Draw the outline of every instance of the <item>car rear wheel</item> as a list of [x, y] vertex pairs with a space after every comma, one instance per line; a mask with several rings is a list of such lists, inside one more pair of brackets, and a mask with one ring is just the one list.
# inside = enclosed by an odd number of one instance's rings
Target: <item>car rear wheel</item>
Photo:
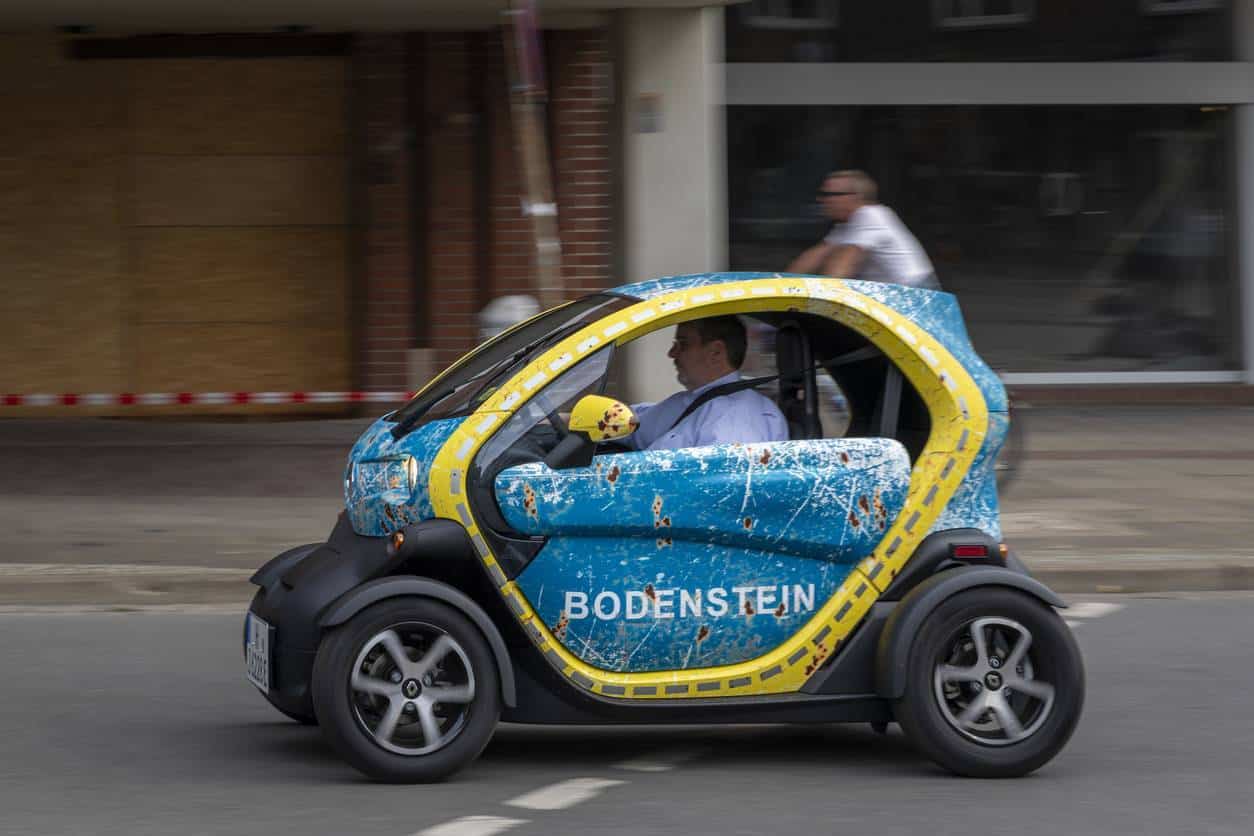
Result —
[[1052, 759], [1068, 741], [1078, 721], [1084, 698], [1083, 663], [1071, 632], [1052, 609], [1032, 596], [1006, 588], [978, 588], [959, 593], [941, 604], [925, 620], [911, 648], [905, 695], [894, 704], [897, 719], [912, 741], [932, 759], [957, 774], [975, 777], [1015, 777], [1030, 773]]
[[395, 783], [422, 783], [442, 780], [474, 761], [490, 739], [500, 713], [500, 683], [492, 653], [482, 634], [465, 616], [445, 604], [424, 598], [408, 597], [385, 600], [366, 609], [324, 637], [316, 657], [312, 685], [315, 711], [327, 740], [338, 753], [359, 770], [377, 780]]

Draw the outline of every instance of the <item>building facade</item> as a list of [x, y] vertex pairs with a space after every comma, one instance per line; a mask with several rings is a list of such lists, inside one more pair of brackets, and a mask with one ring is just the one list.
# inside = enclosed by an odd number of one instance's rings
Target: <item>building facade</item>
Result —
[[756, 0], [727, 9], [727, 50], [730, 262], [747, 269], [779, 265], [823, 233], [811, 196], [825, 170], [866, 169], [879, 183], [882, 200], [897, 210], [928, 250], [944, 285], [959, 296], [979, 350], [1014, 383], [1039, 385], [1230, 384], [1252, 383], [1250, 238], [1241, 231], [1249, 221], [1250, 102], [1254, 102], [1249, 2], [1217, 0], [888, 0], [873, 5], [835, 0]]
[[[885, 0], [755, 0], [726, 7], [660, 0], [618, 3], [542, 1], [549, 137], [563, 251], [562, 288], [568, 297], [651, 276], [718, 269], [779, 269], [824, 231], [812, 197], [824, 171], [864, 168], [930, 252], [945, 286], [959, 295], [977, 346], [1014, 384], [1242, 387], [1254, 381], [1254, 213], [1254, 0]], [[291, 21], [289, 6], [260, 0], [244, 11], [191, 2], [12, 0], [0, 13], [0, 96], [6, 117], [0, 131], [0, 351], [0, 394], [412, 390], [478, 342], [478, 312], [499, 295], [534, 292], [534, 257], [511, 121], [499, 1], [385, 0]], [[346, 406], [229, 404], [191, 407], [18, 407], [5, 414], [336, 412]], [[636, 346], [627, 395], [646, 400], [673, 389], [662, 337]]]

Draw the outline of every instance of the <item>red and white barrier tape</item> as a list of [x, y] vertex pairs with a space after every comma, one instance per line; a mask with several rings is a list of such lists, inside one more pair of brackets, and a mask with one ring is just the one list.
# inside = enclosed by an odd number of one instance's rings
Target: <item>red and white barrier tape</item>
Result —
[[0, 404], [7, 407], [90, 406], [159, 406], [182, 405], [250, 405], [323, 404], [354, 403], [398, 403], [412, 398], [415, 392], [385, 391], [346, 392], [236, 392], [120, 393], [4, 394]]

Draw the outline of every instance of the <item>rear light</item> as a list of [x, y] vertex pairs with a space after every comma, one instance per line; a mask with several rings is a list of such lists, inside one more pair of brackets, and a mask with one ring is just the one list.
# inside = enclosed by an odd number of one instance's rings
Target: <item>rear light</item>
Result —
[[987, 558], [989, 555], [989, 551], [986, 545], [951, 545], [951, 558], [960, 559]]

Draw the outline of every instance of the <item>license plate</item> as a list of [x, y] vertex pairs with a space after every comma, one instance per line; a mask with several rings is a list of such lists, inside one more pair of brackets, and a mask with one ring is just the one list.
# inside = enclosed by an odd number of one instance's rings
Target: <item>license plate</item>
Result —
[[273, 627], [263, 620], [250, 613], [247, 618], [245, 650], [247, 679], [265, 693], [269, 692], [271, 680], [270, 646], [273, 635]]

